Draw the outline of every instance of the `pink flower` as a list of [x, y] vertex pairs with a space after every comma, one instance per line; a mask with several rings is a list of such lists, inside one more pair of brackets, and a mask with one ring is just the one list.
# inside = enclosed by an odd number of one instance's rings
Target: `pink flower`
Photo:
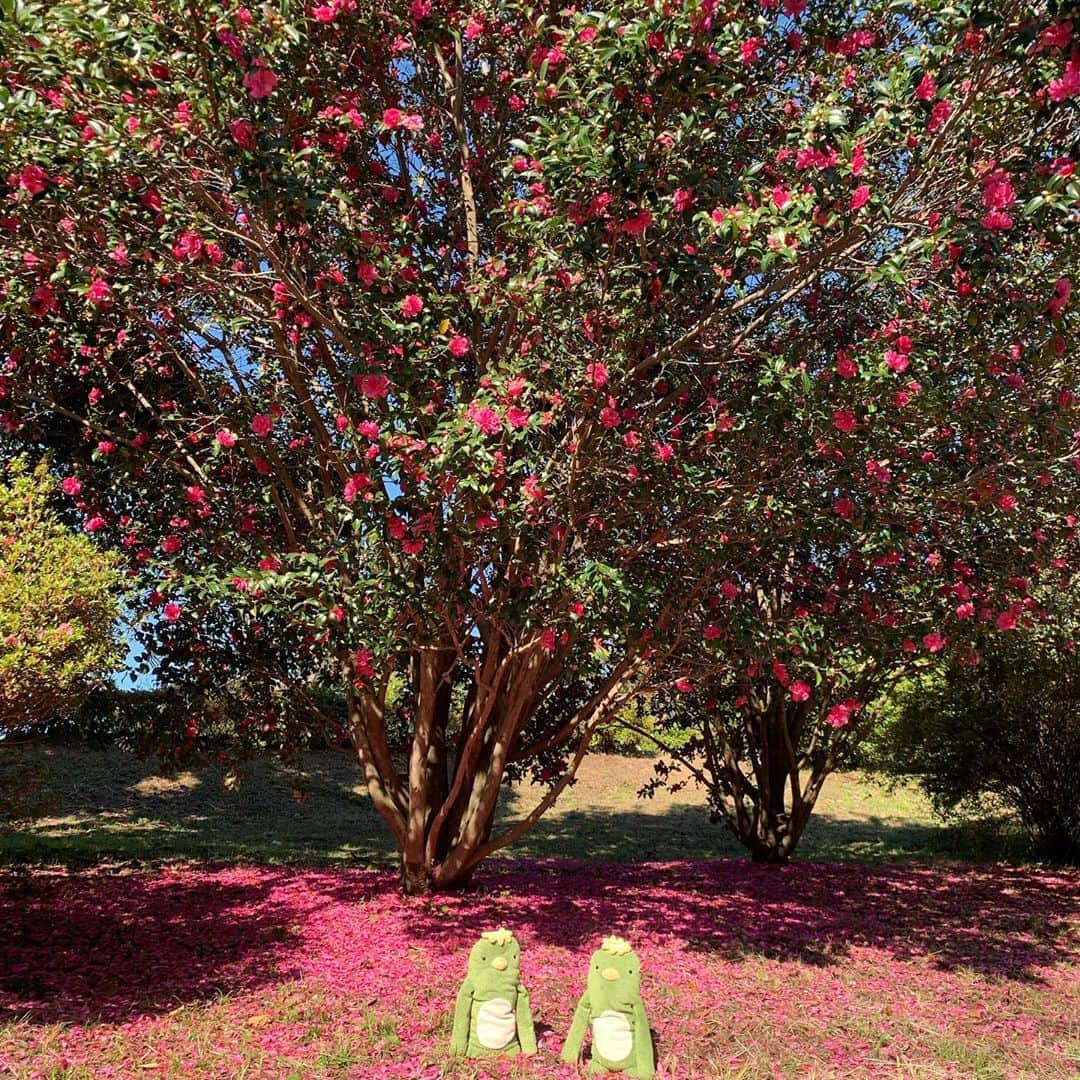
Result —
[[1017, 620], [1015, 615], [1010, 611], [1003, 611], [998, 616], [995, 623], [997, 630], [1004, 631], [1014, 630], [1017, 625]]
[[251, 429], [254, 434], [260, 437], [264, 437], [268, 435], [273, 427], [273, 421], [271, 417], [265, 414], [258, 414], [253, 419], [251, 423]]
[[774, 205], [777, 209], [781, 209], [790, 201], [791, 197], [789, 189], [785, 185], [781, 184], [772, 189], [771, 196]]
[[167, 554], [177, 554], [183, 547], [183, 542], [182, 538], [174, 534], [170, 534], [163, 539], [161, 545], [162, 551]]
[[538, 476], [532, 474], [523, 481], [522, 486], [522, 491], [526, 499], [532, 502], [539, 503], [543, 501], [544, 497], [544, 490], [541, 485]]
[[850, 722], [851, 716], [851, 710], [846, 704], [838, 704], [831, 707], [826, 716], [826, 722], [830, 725], [836, 728], [841, 728], [845, 726]]
[[857, 141], [853, 148], [851, 163], [851, 171], [853, 176], [859, 176], [865, 168], [866, 162], [864, 147], [862, 141]]
[[361, 377], [360, 384], [361, 393], [368, 397], [375, 399], [385, 398], [388, 394], [390, 385], [389, 379], [385, 375], [368, 373]]
[[483, 431], [487, 434], [493, 434], [501, 430], [501, 422], [494, 410], [489, 407], [480, 405], [475, 401], [469, 404], [468, 413], [471, 420]]
[[799, 702], [808, 700], [811, 695], [811, 688], [806, 682], [797, 680], [791, 683], [789, 690], [790, 695], [792, 699]]
[[996, 169], [985, 176], [982, 181], [983, 193], [983, 203], [989, 209], [1003, 210], [1015, 203], [1017, 196], [1012, 184], [1011, 177], [1001, 169]]
[[856, 189], [851, 198], [850, 204], [851, 210], [857, 210], [867, 203], [870, 197], [870, 188], [866, 185], [861, 185]]
[[1062, 76], [1051, 81], [1048, 85], [1049, 96], [1056, 104], [1073, 97], [1080, 96], [1080, 60], [1073, 58], [1067, 62]]
[[915, 95], [918, 100], [927, 101], [932, 101], [936, 96], [938, 87], [930, 73], [925, 73], [915, 91]]
[[551, 628], [547, 628], [541, 633], [540, 640], [540, 644], [543, 649], [549, 653], [554, 652], [556, 646], [557, 638], [556, 631]]
[[87, 300], [93, 304], [101, 306], [111, 303], [113, 298], [111, 290], [107, 282], [103, 279], [99, 277], [95, 277], [91, 283], [86, 295]]
[[952, 111], [952, 106], [949, 99], [942, 99], [935, 104], [932, 110], [930, 120], [928, 126], [928, 131], [933, 134], [940, 129], [950, 116]]
[[925, 648], [931, 653], [936, 653], [941, 651], [944, 647], [947, 639], [937, 632], [932, 632], [925, 635], [922, 640]]
[[38, 194], [44, 190], [49, 179], [48, 174], [39, 165], [31, 164], [23, 167], [18, 176], [18, 187], [32, 195]]
[[605, 365], [600, 361], [594, 361], [586, 365], [586, 376], [595, 388], [601, 388], [608, 382], [609, 376]]
[[229, 125], [231, 135], [236, 144], [245, 149], [252, 149], [255, 145], [255, 128], [252, 122], [246, 119], [240, 118], [231, 121]]
[[82, 490], [82, 483], [76, 477], [66, 477], [60, 486], [65, 495], [74, 497], [80, 494]]
[[677, 213], [683, 213], [692, 207], [696, 200], [691, 190], [687, 188], [679, 188], [674, 193], [673, 200], [674, 208]]
[[347, 481], [344, 488], [343, 497], [347, 503], [351, 503], [358, 494], [362, 494], [372, 486], [371, 478], [365, 474], [358, 473], [351, 476]]
[[249, 92], [252, 98], [258, 100], [269, 96], [273, 91], [279, 81], [277, 76], [264, 66], [257, 66], [247, 72], [243, 79], [243, 85]]
[[410, 319], [420, 314], [424, 307], [423, 299], [416, 294], [409, 294], [403, 300], [401, 304], [401, 311], [403, 316]]
[[222, 429], [217, 432], [215, 437], [218, 444], [224, 448], [228, 449], [236, 445], [237, 437], [230, 431], [226, 429]]
[[91, 515], [85, 520], [83, 528], [87, 532], [94, 532], [99, 531], [106, 526], [106, 520], [100, 515]]
[[857, 421], [854, 413], [846, 409], [836, 409], [833, 414], [833, 421], [836, 428], [842, 432], [849, 433], [855, 429], [857, 425]]
[[900, 373], [907, 369], [909, 365], [909, 357], [901, 352], [890, 350], [886, 350], [885, 355], [885, 361], [890, 370]]
[[467, 338], [461, 335], [454, 335], [449, 342], [449, 350], [454, 356], [459, 358], [465, 356], [469, 351], [470, 347], [470, 343]]
[[531, 413], [526, 409], [516, 405], [509, 407], [506, 411], [506, 418], [511, 427], [515, 429], [520, 429], [524, 427], [528, 424]]
[[170, 601], [163, 607], [163, 615], [166, 621], [175, 622], [180, 618], [182, 611], [181, 605], [174, 601]]
[[846, 379], [851, 378], [858, 374], [858, 366], [843, 350], [839, 350], [837, 354], [836, 370], [841, 377]]
[[1000, 231], [1005, 231], [1012, 228], [1013, 224], [1012, 218], [1006, 213], [1000, 210], [991, 210], [981, 219], [980, 224], [986, 229]]

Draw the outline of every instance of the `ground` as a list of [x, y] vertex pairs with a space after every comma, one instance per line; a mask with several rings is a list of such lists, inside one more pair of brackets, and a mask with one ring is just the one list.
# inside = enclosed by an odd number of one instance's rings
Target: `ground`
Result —
[[[830, 780], [802, 861], [783, 868], [755, 867], [710, 826], [693, 790], [641, 805], [632, 794], [649, 773], [648, 762], [594, 757], [574, 791], [526, 847], [483, 868], [472, 893], [448, 898], [402, 900], [385, 868], [388, 849], [343, 762], [325, 755], [313, 764], [308, 801], [292, 802], [289, 775], [263, 768], [235, 798], [217, 792], [210, 775], [157, 779], [134, 761], [51, 750], [57, 816], [0, 836], [0, 1018], [0, 1076], [86, 1078], [133, 1076], [370, 1077], [578, 1076], [557, 1061], [592, 949], [607, 932], [629, 936], [643, 958], [643, 991], [664, 1077], [1075, 1077], [1080, 1074], [1080, 872], [1001, 861], [956, 861], [950, 857], [976, 834], [940, 829], [913, 790], [890, 794], [852, 775]], [[453, 1000], [476, 932], [501, 924], [518, 933], [542, 1049], [536, 1059], [497, 1066], [454, 1065], [447, 1053]], [[510, 815], [529, 805], [528, 789], [507, 800]]]

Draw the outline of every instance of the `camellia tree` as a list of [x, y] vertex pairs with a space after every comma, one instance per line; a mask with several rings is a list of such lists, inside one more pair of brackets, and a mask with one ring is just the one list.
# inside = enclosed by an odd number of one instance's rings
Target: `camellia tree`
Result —
[[[558, 10], [518, 3], [203, 4], [150, 0], [122, 5], [5, 2], [3, 111], [3, 424], [15, 436], [66, 446], [85, 528], [129, 552], [131, 583], [148, 613], [143, 636], [170, 685], [212, 686], [259, 648], [268, 683], [288, 670], [341, 684], [349, 701], [348, 731], [374, 801], [399, 845], [407, 891], [459, 886], [480, 860], [529, 829], [570, 781], [595, 729], [639, 693], [722, 691], [748, 655], [778, 698], [850, 696], [839, 675], [861, 622], [924, 649], [959, 645], [965, 619], [1007, 606], [1032, 619], [1017, 580], [1071, 557], [1064, 507], [1075, 492], [1076, 371], [1071, 367], [1075, 101], [1080, 85], [1070, 26], [1030, 3], [982, 17], [963, 3], [653, 3]], [[502, 780], [526, 772], [548, 785], [532, 810], [500, 835], [491, 826]]]
[[115, 628], [119, 614], [119, 578], [115, 554], [101, 551], [88, 538], [63, 526], [51, 502], [59, 495], [58, 486], [44, 462], [32, 470], [24, 458], [13, 458], [0, 472], [0, 733], [35, 729], [75, 713], [91, 687], [120, 663]]

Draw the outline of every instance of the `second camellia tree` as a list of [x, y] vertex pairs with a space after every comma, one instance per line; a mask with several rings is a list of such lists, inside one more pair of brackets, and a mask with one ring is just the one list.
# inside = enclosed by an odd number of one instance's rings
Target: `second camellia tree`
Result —
[[[210, 687], [257, 654], [266, 678], [334, 680], [348, 693], [349, 733], [374, 802], [398, 843], [407, 891], [451, 888], [536, 821], [570, 780], [596, 726], [640, 692], [722, 693], [780, 739], [774, 716], [856, 717], [859, 666], [880, 640], [880, 667], [921, 650], [960, 649], [973, 620], [1011, 632], [1038, 615], [1026, 581], [1071, 571], [1076, 480], [1074, 335], [1073, 100], [1080, 90], [1070, 28], [1029, 3], [978, 19], [962, 4], [634, 4], [555, 14], [523, 4], [379, 5], [337, 0], [304, 11], [148, 0], [117, 11], [75, 3], [12, 6], [1, 26], [5, 126], [0, 401], [6, 431], [63, 453], [86, 530], [122, 547], [164, 681]], [[503, 833], [492, 833], [501, 782], [525, 770], [548, 785], [530, 812]], [[844, 725], [822, 723], [818, 750]]]

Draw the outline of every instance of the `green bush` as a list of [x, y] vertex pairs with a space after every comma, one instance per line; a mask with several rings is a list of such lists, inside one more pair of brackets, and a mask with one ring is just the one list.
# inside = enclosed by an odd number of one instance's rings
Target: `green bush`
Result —
[[0, 729], [7, 730], [38, 726], [75, 713], [91, 688], [119, 664], [121, 658], [114, 630], [119, 612], [119, 577], [115, 555], [97, 549], [87, 536], [74, 533], [60, 523], [51, 505], [58, 486], [44, 462], [31, 470], [24, 458], [17, 458], [0, 468]]
[[653, 734], [666, 746], [676, 751], [684, 750], [696, 734], [692, 728], [665, 724], [663, 719], [629, 704], [621, 710], [616, 719], [598, 728], [589, 746], [592, 751], [634, 757], [655, 757], [662, 752], [659, 745], [642, 732]]
[[1080, 658], [1070, 644], [1042, 635], [988, 643], [977, 665], [955, 665], [897, 685], [884, 707], [873, 741], [864, 748], [863, 766], [892, 777], [916, 776], [940, 815], [946, 818], [991, 813], [1003, 805], [1016, 813], [1035, 845], [1049, 857], [1074, 862], [1080, 860], [1080, 787], [1074, 777], [1080, 766]]

